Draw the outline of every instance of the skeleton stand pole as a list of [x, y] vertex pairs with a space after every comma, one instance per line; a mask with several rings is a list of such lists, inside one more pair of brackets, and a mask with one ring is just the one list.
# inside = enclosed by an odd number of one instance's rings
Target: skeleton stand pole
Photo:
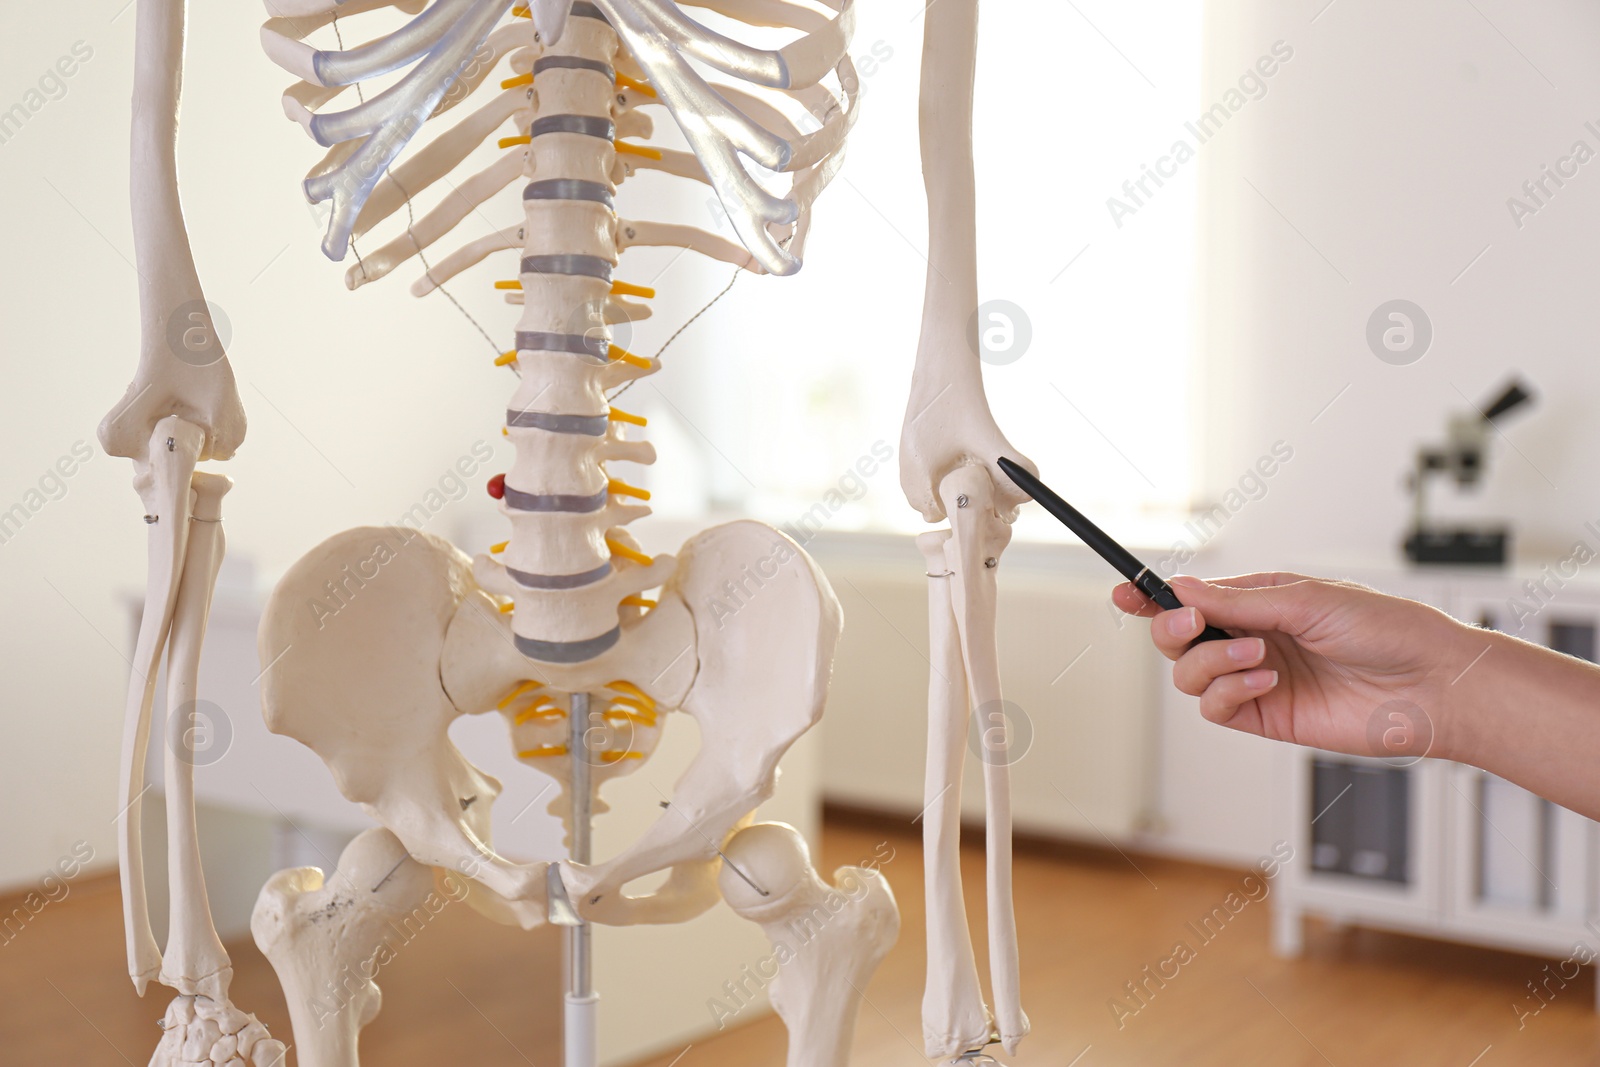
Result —
[[[592, 969], [592, 928], [586, 921], [565, 930], [567, 974], [564, 1016], [564, 1067], [595, 1067], [597, 1060], [597, 1012], [598, 994], [593, 990]], [[592, 791], [587, 741], [590, 696], [586, 693], [574, 693], [570, 695], [568, 756], [570, 764], [571, 796], [571, 834], [570, 857], [573, 862], [584, 865], [591, 863]]]

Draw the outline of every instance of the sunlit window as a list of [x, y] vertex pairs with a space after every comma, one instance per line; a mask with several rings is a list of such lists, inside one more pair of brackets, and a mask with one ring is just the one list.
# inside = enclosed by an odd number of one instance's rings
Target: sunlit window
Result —
[[[1199, 117], [1200, 4], [1176, 0], [1158, 4], [987, 5], [983, 8], [975, 124], [985, 377], [990, 403], [1003, 428], [1064, 495], [1115, 528], [1157, 534], [1191, 503], [1195, 431], [1190, 409], [1196, 160], [1206, 149], [1188, 125]], [[863, 4], [853, 50], [864, 88], [864, 112], [850, 142], [845, 169], [819, 202], [805, 269], [796, 278], [743, 280], [715, 312], [714, 335], [698, 342], [716, 353], [695, 363], [710, 420], [682, 430], [709, 467], [708, 499], [780, 522], [829, 502], [823, 510], [834, 529], [919, 526], [898, 488], [898, 436], [915, 351], [926, 270], [926, 221], [917, 127], [921, 3]], [[1043, 522], [1022, 531], [1053, 537]]]

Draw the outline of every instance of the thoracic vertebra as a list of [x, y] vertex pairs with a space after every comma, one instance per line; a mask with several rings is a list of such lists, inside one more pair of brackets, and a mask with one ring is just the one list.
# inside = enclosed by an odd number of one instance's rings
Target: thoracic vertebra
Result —
[[520, 275], [523, 309], [517, 328], [515, 358], [521, 379], [505, 417], [516, 458], [503, 483], [502, 509], [511, 521], [511, 537], [496, 562], [504, 566], [504, 581], [488, 583], [514, 598], [513, 631], [518, 649], [531, 660], [574, 664], [594, 657], [620, 640], [620, 611], [640, 609], [622, 600], [662, 583], [671, 564], [653, 567], [621, 527], [650, 512], [647, 507], [622, 503], [621, 496], [649, 497], [609, 478], [603, 464], [609, 459], [654, 462], [652, 446], [624, 440], [626, 421], [644, 422], [609, 408], [607, 391], [659, 368], [657, 361], [641, 359], [613, 345], [610, 323], [632, 317], [616, 294], [647, 292], [612, 281], [618, 257], [614, 203], [619, 112], [627, 112], [631, 97], [617, 91], [618, 36], [593, 5], [579, 1], [562, 38], [535, 61], [526, 167], [524, 246]]

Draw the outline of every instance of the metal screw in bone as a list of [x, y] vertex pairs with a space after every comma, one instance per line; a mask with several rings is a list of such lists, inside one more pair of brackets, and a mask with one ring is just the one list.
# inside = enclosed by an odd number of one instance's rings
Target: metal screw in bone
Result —
[[166, 447], [169, 452], [175, 452], [175, 439], [172, 437], [168, 437], [166, 441]]
[[146, 514], [143, 518], [146, 524], [156, 524], [159, 520], [159, 516]]
[[969, 497], [965, 494], [960, 494], [957, 498], [957, 504], [958, 508], [966, 508], [969, 503]]
[[998, 562], [995, 557], [990, 557], [985, 559], [984, 564], [986, 568], [992, 569], [996, 567]]

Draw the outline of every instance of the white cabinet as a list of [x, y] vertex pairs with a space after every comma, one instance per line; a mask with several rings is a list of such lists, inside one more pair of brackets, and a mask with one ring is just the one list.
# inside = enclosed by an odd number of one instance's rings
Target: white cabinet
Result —
[[[1580, 945], [1585, 959], [1600, 954], [1600, 826], [1482, 770], [1437, 759], [1369, 759], [1301, 749], [1284, 749], [1291, 766], [1284, 807], [1294, 854], [1275, 897], [1273, 945], [1280, 954], [1297, 955], [1302, 949], [1302, 917], [1311, 913], [1336, 921], [1570, 959]], [[1536, 575], [1407, 572], [1358, 576], [1376, 588], [1430, 602], [1467, 622], [1508, 632], [1583, 658], [1596, 660], [1600, 620], [1600, 587], [1546, 572]]]

